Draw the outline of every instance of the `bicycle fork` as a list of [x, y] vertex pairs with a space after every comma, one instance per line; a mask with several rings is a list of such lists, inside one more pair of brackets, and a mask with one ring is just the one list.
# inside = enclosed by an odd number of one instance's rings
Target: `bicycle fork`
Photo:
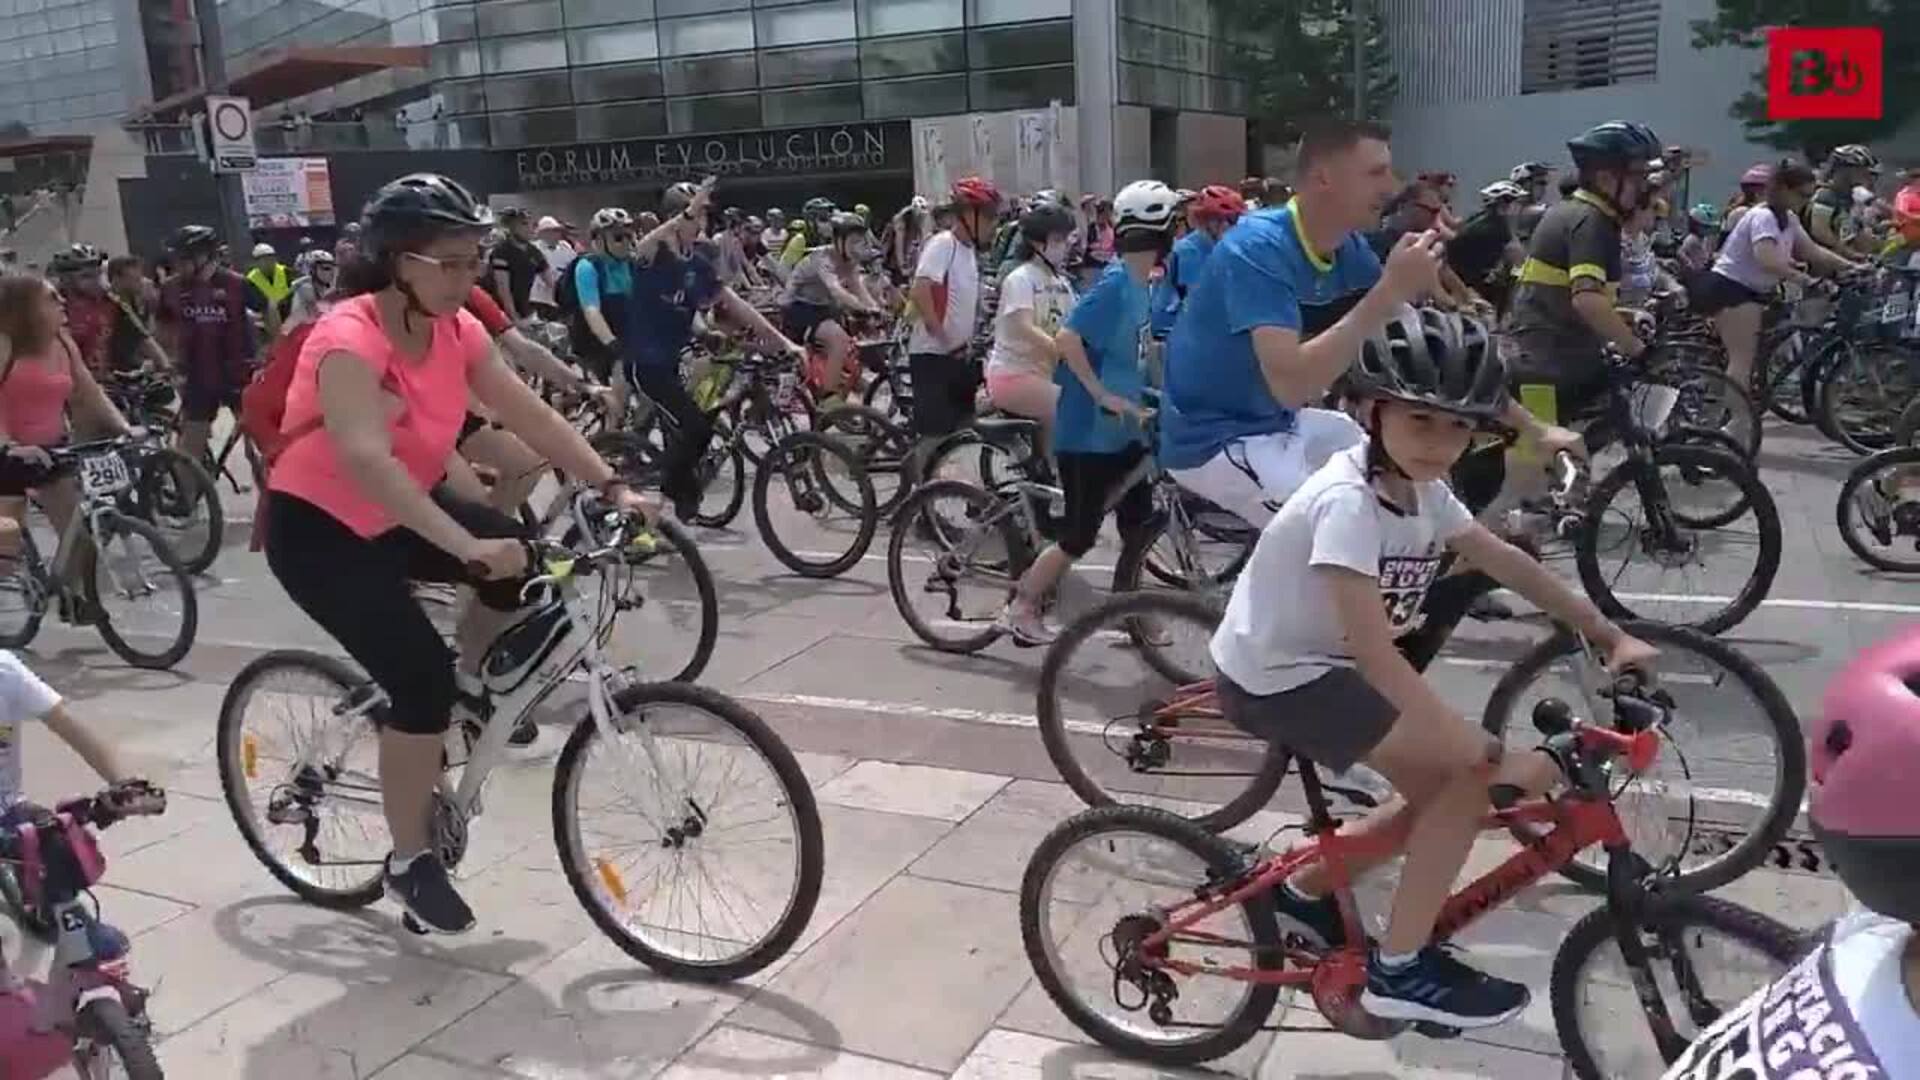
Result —
[[1719, 1010], [1711, 1003], [1700, 984], [1685, 943], [1672, 933], [1655, 926], [1650, 928], [1658, 940], [1655, 948], [1649, 948], [1642, 935], [1651, 898], [1644, 883], [1652, 870], [1643, 858], [1626, 846], [1609, 847], [1607, 905], [1612, 915], [1613, 933], [1650, 1032], [1663, 1059], [1672, 1061], [1689, 1046], [1689, 1040], [1677, 1031], [1653, 967], [1658, 961], [1667, 960], [1692, 1022], [1702, 1029], [1719, 1017]]

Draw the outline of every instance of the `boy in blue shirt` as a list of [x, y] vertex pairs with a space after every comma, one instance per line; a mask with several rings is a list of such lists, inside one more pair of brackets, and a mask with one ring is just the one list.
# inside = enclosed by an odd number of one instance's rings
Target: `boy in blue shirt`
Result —
[[[1060, 391], [1052, 438], [1066, 507], [1056, 542], [1041, 553], [1019, 582], [998, 624], [1022, 647], [1049, 644], [1057, 634], [1043, 620], [1040, 607], [1070, 566], [1094, 546], [1109, 502], [1149, 451], [1141, 351], [1150, 316], [1150, 278], [1170, 250], [1177, 198], [1171, 189], [1157, 181], [1137, 181], [1122, 189], [1113, 202], [1116, 258], [1073, 309], [1056, 340], [1063, 362], [1053, 374]], [[1144, 542], [1152, 530], [1154, 510], [1150, 486], [1136, 481], [1113, 505], [1124, 545]]]

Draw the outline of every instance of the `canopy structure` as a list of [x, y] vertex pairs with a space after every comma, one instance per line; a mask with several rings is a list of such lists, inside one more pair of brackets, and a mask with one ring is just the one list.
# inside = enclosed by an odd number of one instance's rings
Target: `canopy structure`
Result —
[[[229, 93], [247, 98], [255, 109], [301, 97], [363, 75], [393, 68], [424, 69], [428, 63], [428, 49], [424, 46], [337, 46], [333, 47], [300, 47], [272, 50], [248, 70], [229, 79]], [[133, 120], [174, 120], [197, 107], [209, 93], [203, 86], [173, 95], [135, 110]]]

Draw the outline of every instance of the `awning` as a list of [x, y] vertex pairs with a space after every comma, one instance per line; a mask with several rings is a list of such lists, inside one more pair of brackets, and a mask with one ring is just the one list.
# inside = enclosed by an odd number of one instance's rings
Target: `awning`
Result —
[[[341, 46], [337, 47], [305, 47], [271, 50], [246, 71], [229, 79], [229, 93], [248, 98], [255, 109], [301, 97], [363, 75], [394, 68], [425, 69], [429, 56], [426, 46]], [[134, 121], [170, 118], [197, 106], [209, 93], [204, 87], [178, 93], [133, 111]]]
[[92, 137], [85, 135], [48, 135], [13, 141], [0, 142], [0, 159], [9, 159], [40, 154], [67, 152], [87, 152], [91, 149]]

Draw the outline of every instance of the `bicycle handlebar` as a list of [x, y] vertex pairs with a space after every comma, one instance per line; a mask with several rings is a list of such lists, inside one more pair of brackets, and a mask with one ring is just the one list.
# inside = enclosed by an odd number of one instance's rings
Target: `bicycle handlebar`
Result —
[[[143, 781], [128, 781], [95, 794], [64, 800], [36, 820], [21, 823], [44, 829], [64, 818], [80, 825], [98, 830], [106, 829], [126, 818], [136, 816], [154, 816], [164, 813], [167, 803], [165, 790]], [[18, 846], [19, 825], [0, 829], [0, 860], [17, 861], [19, 857]]]

